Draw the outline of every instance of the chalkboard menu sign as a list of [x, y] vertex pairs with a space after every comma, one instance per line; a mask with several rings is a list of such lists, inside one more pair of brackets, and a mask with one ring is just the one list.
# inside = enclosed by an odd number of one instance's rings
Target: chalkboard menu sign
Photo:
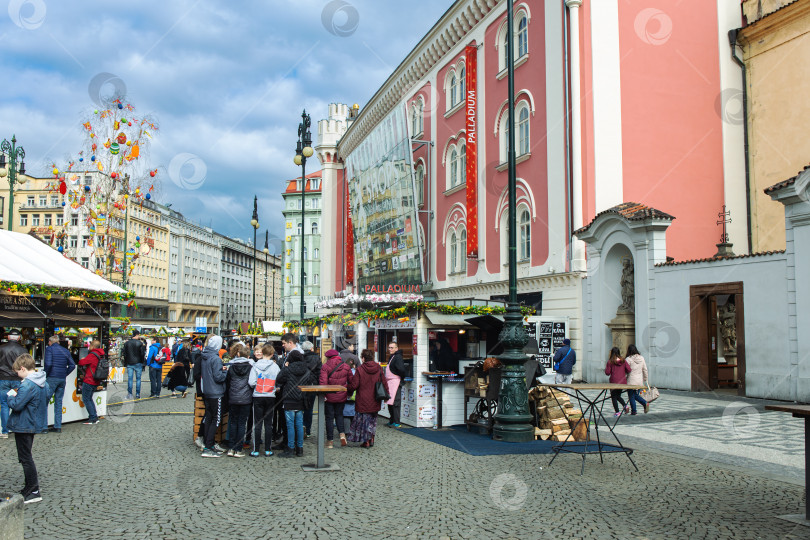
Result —
[[536, 339], [538, 344], [539, 354], [534, 356], [542, 366], [551, 371], [555, 351], [563, 346], [563, 340], [568, 337], [567, 331], [569, 326], [567, 317], [559, 318], [543, 316], [529, 317], [526, 325], [526, 329], [529, 336]]

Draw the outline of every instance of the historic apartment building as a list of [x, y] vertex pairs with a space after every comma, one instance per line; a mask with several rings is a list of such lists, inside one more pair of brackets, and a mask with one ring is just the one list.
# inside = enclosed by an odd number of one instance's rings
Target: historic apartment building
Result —
[[[282, 211], [285, 223], [283, 249], [283, 294], [281, 306], [281, 318], [285, 320], [298, 320], [300, 316], [300, 299], [303, 294], [305, 305], [305, 317], [314, 315], [314, 304], [320, 295], [321, 261], [321, 211], [322, 203], [321, 180], [322, 171], [317, 171], [307, 175], [305, 183], [299, 178], [287, 181], [287, 188], [282, 194], [284, 202]], [[302, 189], [304, 193], [304, 222], [302, 222]], [[304, 283], [300, 282], [302, 263], [304, 271]], [[303, 233], [303, 261], [301, 251], [302, 231]]]
[[181, 328], [185, 331], [196, 331], [214, 332], [220, 327], [220, 303], [219, 298], [221, 249], [211, 228], [189, 222], [183, 215], [170, 209], [169, 216], [169, 275], [168, 286], [169, 326]]

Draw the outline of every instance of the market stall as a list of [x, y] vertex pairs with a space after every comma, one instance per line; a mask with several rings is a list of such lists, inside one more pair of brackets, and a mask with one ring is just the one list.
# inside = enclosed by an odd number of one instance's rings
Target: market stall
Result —
[[[34, 236], [0, 230], [0, 327], [5, 332], [11, 329], [19, 329], [23, 336], [23, 345], [32, 355], [41, 369], [47, 339], [54, 334], [60, 335], [77, 362], [87, 354], [87, 339], [98, 339], [109, 355], [110, 339], [110, 307], [112, 303], [129, 300], [131, 294], [64, 256]], [[88, 418], [76, 383], [77, 369], [68, 376], [63, 404], [63, 421], [68, 422]], [[106, 386], [94, 396], [99, 416], [106, 414]], [[53, 408], [49, 406], [49, 425], [53, 419]]]

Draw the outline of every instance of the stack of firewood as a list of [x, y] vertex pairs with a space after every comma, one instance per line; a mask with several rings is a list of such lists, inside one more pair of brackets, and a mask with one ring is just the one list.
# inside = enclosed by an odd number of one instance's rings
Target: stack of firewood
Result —
[[538, 386], [529, 391], [529, 400], [534, 402], [536, 408], [538, 421], [535, 430], [535, 438], [545, 440], [550, 439], [554, 441], [586, 441], [588, 436], [588, 419], [582, 420], [582, 411], [573, 407], [567, 394], [547, 387]]

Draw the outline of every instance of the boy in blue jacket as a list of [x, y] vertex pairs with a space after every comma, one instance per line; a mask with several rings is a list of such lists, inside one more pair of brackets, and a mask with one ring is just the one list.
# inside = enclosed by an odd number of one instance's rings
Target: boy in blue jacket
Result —
[[9, 431], [14, 432], [18, 458], [23, 468], [25, 481], [25, 486], [21, 493], [24, 498], [25, 504], [42, 501], [39, 487], [37, 471], [32, 455], [32, 447], [34, 436], [38, 431], [38, 418], [42, 413], [41, 408], [46, 405], [48, 391], [45, 372], [35, 372], [35, 361], [29, 354], [22, 354], [14, 362], [12, 368], [16, 373], [23, 380], [16, 392], [11, 389], [8, 393], [8, 404], [12, 411], [9, 418]]

